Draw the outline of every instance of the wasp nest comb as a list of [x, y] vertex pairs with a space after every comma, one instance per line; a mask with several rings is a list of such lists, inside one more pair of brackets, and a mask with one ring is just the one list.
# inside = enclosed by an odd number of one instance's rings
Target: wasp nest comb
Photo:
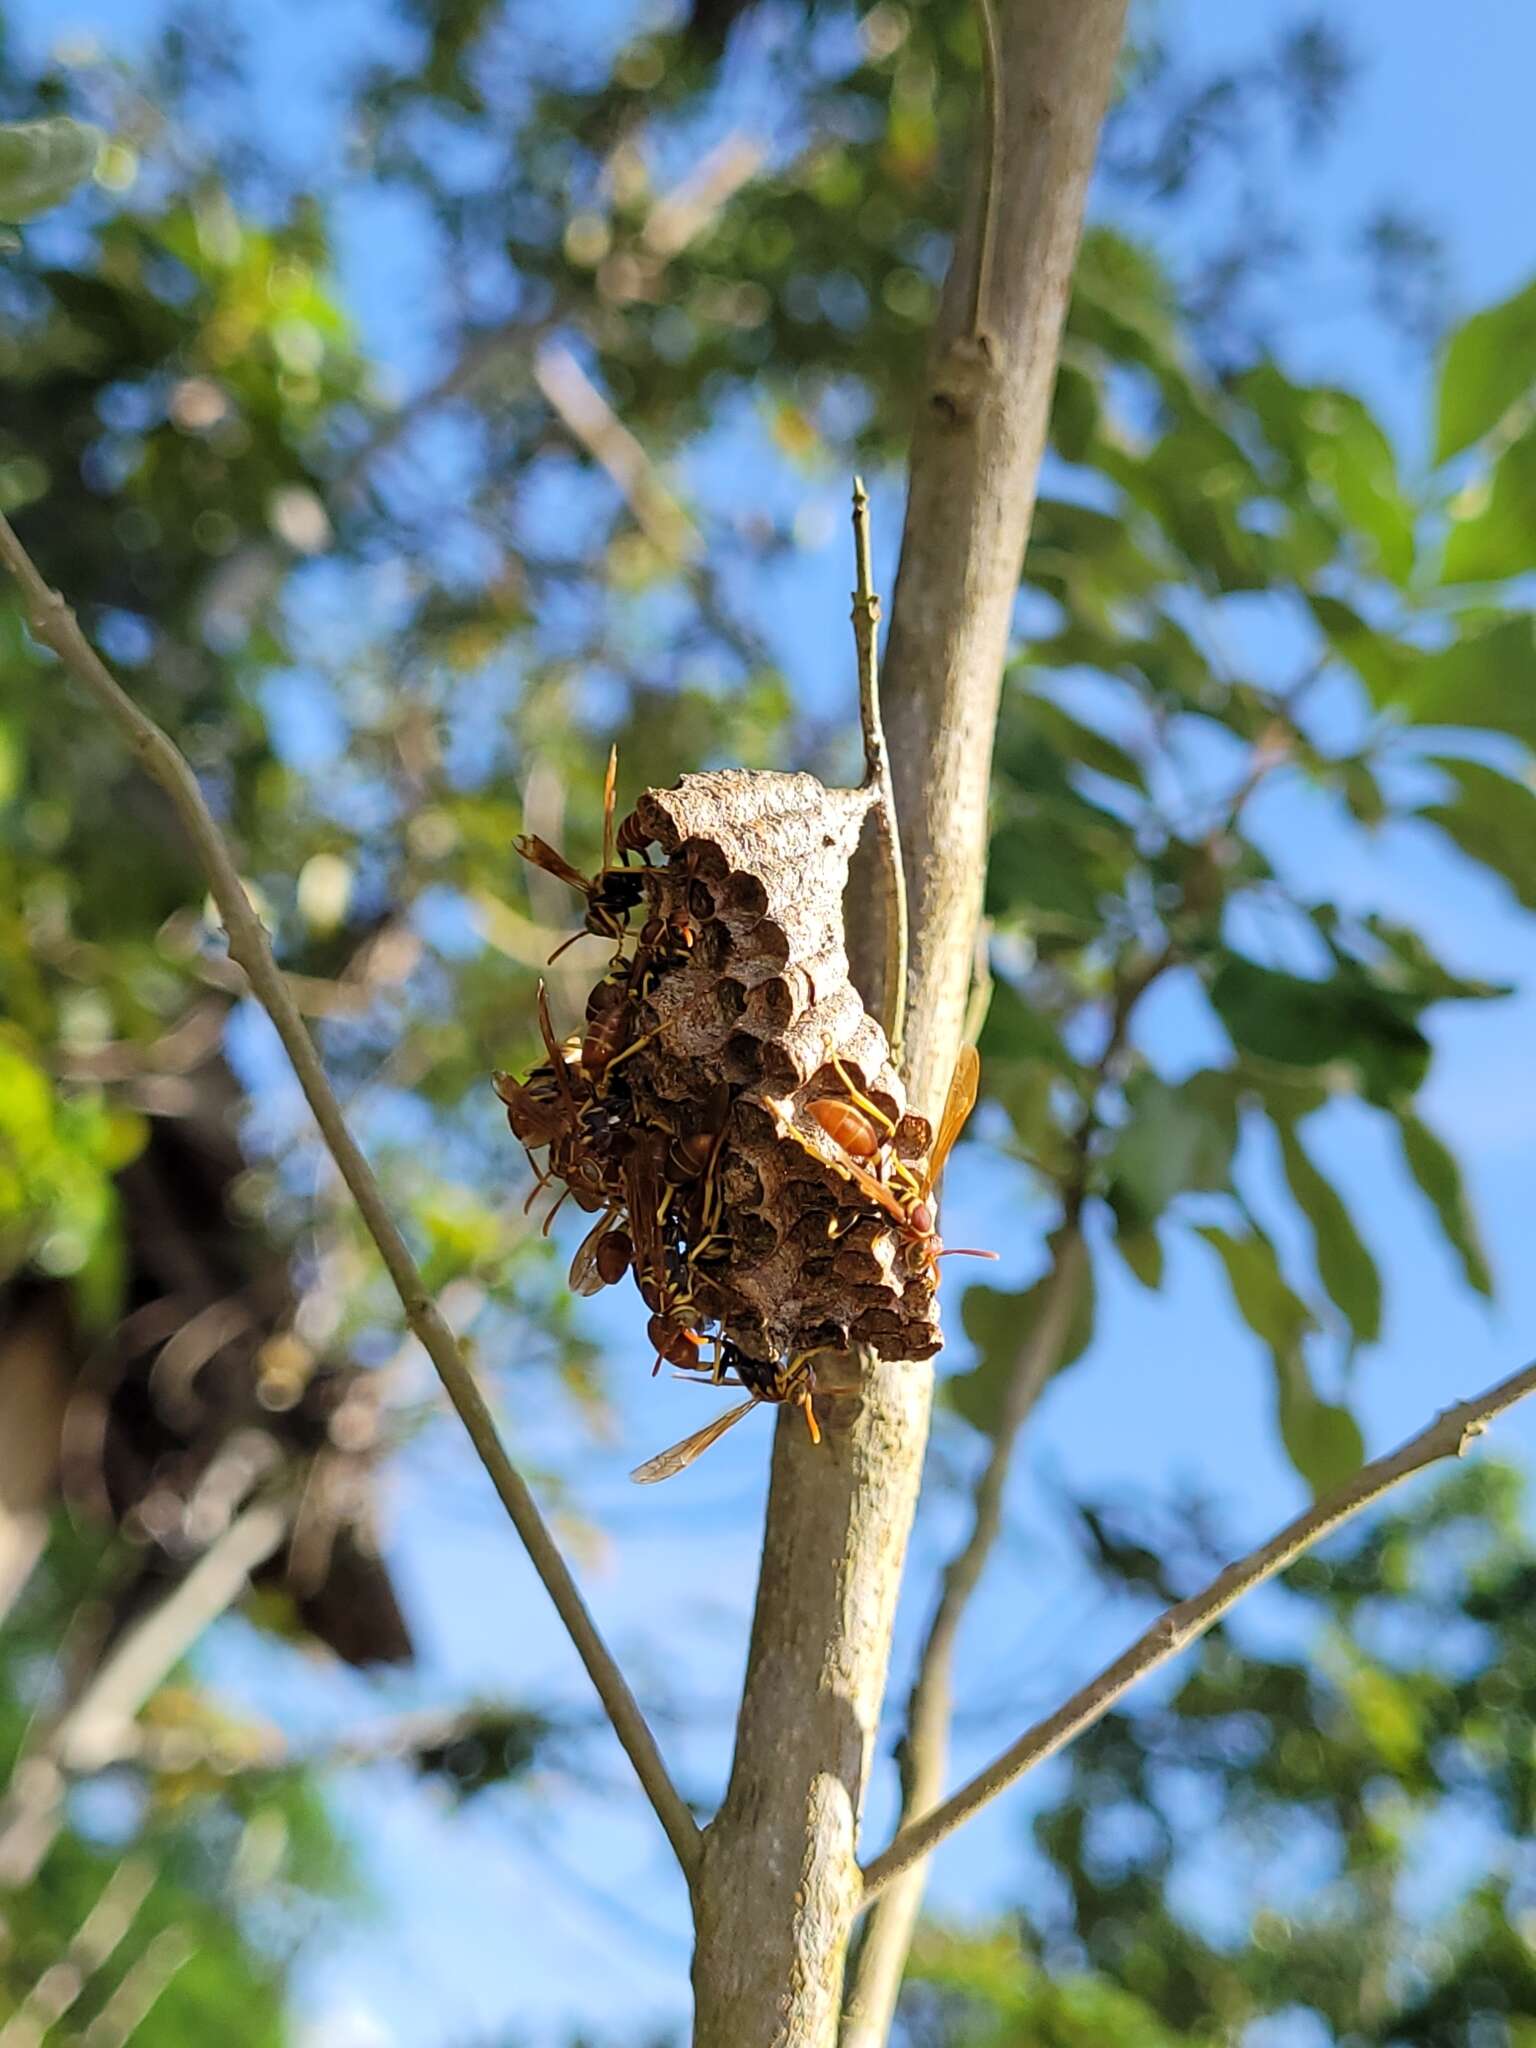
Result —
[[675, 789], [646, 791], [612, 838], [613, 763], [609, 764], [603, 869], [584, 878], [542, 840], [520, 839], [519, 851], [587, 896], [586, 928], [614, 942], [609, 968], [590, 994], [584, 1035], [559, 1043], [540, 997], [547, 1058], [521, 1083], [496, 1077], [515, 1133], [598, 1221], [577, 1255], [571, 1283], [589, 1292], [634, 1268], [658, 1359], [738, 1381], [760, 1399], [809, 1402], [811, 1353], [862, 1346], [891, 1359], [925, 1359], [939, 1350], [932, 1178], [974, 1092], [974, 1062], [960, 1077], [937, 1144], [927, 1120], [909, 1112], [884, 1033], [852, 987], [843, 932], [843, 889], [871, 790], [829, 790], [810, 775], [732, 771], [686, 776]]

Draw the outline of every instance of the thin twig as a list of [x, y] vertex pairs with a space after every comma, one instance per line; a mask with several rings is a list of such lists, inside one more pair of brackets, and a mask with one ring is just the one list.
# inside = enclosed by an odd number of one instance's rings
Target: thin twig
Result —
[[81, 2048], [122, 2048], [133, 2036], [181, 1968], [195, 1956], [197, 1945], [188, 1927], [177, 1923], [158, 1934], [126, 1973], [105, 2005], [81, 2036]]
[[642, 532], [669, 565], [688, 563], [702, 547], [696, 527], [664, 483], [650, 457], [564, 343], [552, 340], [540, 348], [534, 360], [534, 378], [541, 392], [576, 442], [599, 464], [622, 495]]
[[[988, 1457], [973, 1489], [971, 1531], [945, 1568], [937, 1607], [918, 1658], [902, 1739], [900, 1830], [935, 1806], [941, 1791], [953, 1716], [952, 1669], [960, 1626], [1002, 1530], [1003, 1498], [1018, 1438], [1064, 1352], [1088, 1257], [1080, 1219], [1091, 1187], [1093, 1142], [1101, 1126], [1099, 1092], [1117, 1075], [1134, 1011], [1144, 994], [1179, 958], [1171, 943], [1155, 953], [1139, 953], [1117, 976], [1105, 1038], [1069, 1148], [1070, 1167], [1061, 1188], [1062, 1221], [1052, 1240], [1055, 1254], [1035, 1316], [1012, 1362]], [[881, 2048], [887, 2038], [921, 1902], [923, 1877], [918, 1863], [886, 1890], [870, 1916], [854, 1963], [840, 2048]]]
[[426, 1350], [584, 1665], [681, 1865], [690, 1880], [698, 1864], [701, 1837], [693, 1817], [671, 1779], [640, 1709], [599, 1632], [528, 1487], [502, 1445], [494, 1420], [454, 1336], [430, 1294], [344, 1117], [231, 856], [189, 764], [169, 738], [127, 695], [91, 647], [63, 599], [49, 588], [7, 521], [0, 515], [0, 559], [21, 587], [28, 625], [110, 718], [146, 770], [165, 788], [203, 866], [227, 933], [230, 954], [246, 972], [254, 996], [271, 1018], [333, 1157], [397, 1290], [408, 1324]]
[[[953, 1715], [952, 1668], [960, 1624], [1002, 1530], [1004, 1491], [1018, 1437], [1041, 1392], [1062, 1358], [1083, 1280], [1086, 1252], [1079, 1220], [1074, 1215], [1056, 1241], [1055, 1257], [1036, 1315], [1013, 1365], [985, 1467], [974, 1489], [971, 1532], [944, 1570], [941, 1592], [919, 1659], [906, 1713], [902, 1750], [902, 1825], [932, 1808], [941, 1793]], [[841, 2048], [880, 2048], [887, 2038], [922, 1898], [922, 1867], [914, 1864], [901, 1881], [887, 1888], [871, 1915], [853, 1967]]]
[[865, 782], [876, 790], [875, 820], [882, 862], [885, 936], [882, 984], [882, 1020], [894, 1063], [899, 1064], [905, 1017], [908, 942], [907, 901], [897, 810], [879, 700], [878, 639], [881, 605], [873, 586], [868, 499], [862, 478], [854, 477], [852, 518], [855, 544], [856, 588], [852, 595], [852, 617], [857, 655], [860, 713], [865, 763]]
[[71, 1704], [38, 1743], [25, 1745], [0, 1808], [0, 1889], [19, 1889], [29, 1883], [43, 1862], [61, 1827], [67, 1774], [94, 1771], [115, 1760], [134, 1716], [205, 1629], [243, 1593], [253, 1572], [279, 1547], [289, 1527], [289, 1506], [270, 1499], [249, 1505], [205, 1552], [184, 1579], [119, 1638]]
[[125, 1939], [154, 1883], [155, 1871], [141, 1858], [130, 1858], [117, 1865], [70, 1942], [63, 1957], [45, 1970], [0, 2029], [0, 2048], [35, 2048], [68, 2012]]
[[998, 29], [991, 0], [976, 0], [982, 67], [982, 113], [986, 137], [977, 249], [970, 314], [970, 336], [979, 343], [988, 335], [987, 318], [994, 254], [997, 197], [1002, 177], [1001, 154], [1002, 125], [1000, 117], [1001, 66]]
[[1225, 1567], [1203, 1591], [1165, 1611], [1125, 1652], [927, 1816], [901, 1829], [887, 1849], [865, 1868], [864, 1898], [866, 1903], [1016, 1779], [1061, 1749], [1110, 1711], [1139, 1680], [1194, 1642], [1245, 1596], [1401, 1482], [1443, 1459], [1458, 1456], [1500, 1415], [1536, 1391], [1535, 1362], [1473, 1398], [1444, 1410], [1431, 1424], [1389, 1454], [1362, 1467], [1355, 1477], [1325, 1500], [1304, 1511], [1257, 1549]]

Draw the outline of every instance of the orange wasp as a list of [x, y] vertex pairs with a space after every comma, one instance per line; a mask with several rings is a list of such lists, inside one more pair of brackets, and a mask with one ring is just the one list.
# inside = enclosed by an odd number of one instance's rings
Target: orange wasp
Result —
[[916, 1263], [937, 1275], [937, 1260], [943, 1256], [965, 1255], [996, 1259], [998, 1253], [970, 1248], [943, 1248], [937, 1236], [934, 1190], [956, 1140], [974, 1108], [979, 1088], [979, 1058], [974, 1047], [966, 1046], [958, 1058], [934, 1141], [920, 1171], [896, 1160], [893, 1165], [901, 1184], [894, 1187], [861, 1162], [876, 1159], [894, 1128], [878, 1108], [854, 1090], [846, 1075], [842, 1076], [855, 1101], [824, 1097], [808, 1105], [808, 1113], [844, 1154], [838, 1169], [899, 1226], [904, 1248], [914, 1254]]
[[613, 821], [616, 777], [616, 747], [610, 753], [605, 779], [602, 865], [595, 877], [584, 876], [555, 848], [536, 834], [518, 834], [513, 841], [514, 849], [526, 860], [577, 890], [587, 898], [587, 909], [582, 930], [574, 934], [550, 955], [551, 962], [588, 931], [621, 945], [627, 931], [629, 915], [643, 900], [645, 885], [641, 875], [625, 866], [614, 864], [614, 834]]
[[813, 1443], [820, 1443], [821, 1435], [812, 1404], [816, 1380], [808, 1362], [814, 1353], [804, 1353], [782, 1369], [750, 1358], [729, 1339], [723, 1339], [717, 1378], [732, 1370], [738, 1383], [751, 1389], [750, 1398], [714, 1418], [710, 1423], [634, 1468], [629, 1477], [637, 1484], [653, 1484], [682, 1472], [757, 1406], [792, 1404], [801, 1407]]

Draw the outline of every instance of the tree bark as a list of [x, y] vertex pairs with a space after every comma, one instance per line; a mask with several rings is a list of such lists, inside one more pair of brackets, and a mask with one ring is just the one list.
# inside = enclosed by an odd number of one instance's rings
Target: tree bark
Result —
[[[1126, 0], [1014, 0], [1001, 25], [997, 149], [984, 145], [973, 175], [969, 230], [959, 239], [941, 307], [912, 454], [910, 490], [886, 665], [886, 716], [913, 914], [906, 1067], [913, 1104], [931, 1113], [940, 1105], [961, 1034], [985, 864], [992, 737], [1085, 195], [1123, 27]], [[921, 1471], [933, 1382], [926, 1366], [875, 1365], [865, 1372], [859, 1417], [819, 1453], [785, 1416], [777, 1431], [764, 1552], [734, 1764], [725, 1803], [707, 1835], [696, 1885], [696, 2048], [828, 2048], [836, 2040], [844, 1963], [861, 1890], [854, 1846], [886, 1674], [897, 1592]], [[991, 240], [993, 264], [976, 292], [976, 245]]]

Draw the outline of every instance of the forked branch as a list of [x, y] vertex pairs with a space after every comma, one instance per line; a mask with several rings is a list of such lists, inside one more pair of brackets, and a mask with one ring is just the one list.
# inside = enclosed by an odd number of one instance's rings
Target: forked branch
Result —
[[642, 1712], [599, 1632], [526, 1483], [511, 1461], [459, 1345], [429, 1292], [344, 1117], [228, 848], [189, 764], [165, 732], [132, 701], [90, 645], [62, 596], [50, 589], [7, 521], [0, 515], [0, 558], [21, 589], [28, 625], [113, 723], [147, 772], [165, 789], [203, 867], [227, 934], [230, 956], [244, 969], [253, 994], [271, 1019], [330, 1151], [396, 1288], [407, 1322], [432, 1362], [598, 1693], [602, 1704], [685, 1873], [691, 1881], [699, 1858], [700, 1834], [692, 1815], [670, 1778]]
[[1203, 1591], [1167, 1610], [1117, 1659], [930, 1813], [902, 1828], [886, 1850], [864, 1869], [865, 1904], [1005, 1788], [1100, 1720], [1138, 1681], [1202, 1636], [1247, 1593], [1287, 1567], [1305, 1552], [1401, 1482], [1445, 1458], [1458, 1456], [1500, 1415], [1536, 1390], [1535, 1362], [1477, 1396], [1443, 1411], [1436, 1420], [1393, 1452], [1363, 1466], [1351, 1481], [1296, 1517], [1258, 1549], [1226, 1566]]

